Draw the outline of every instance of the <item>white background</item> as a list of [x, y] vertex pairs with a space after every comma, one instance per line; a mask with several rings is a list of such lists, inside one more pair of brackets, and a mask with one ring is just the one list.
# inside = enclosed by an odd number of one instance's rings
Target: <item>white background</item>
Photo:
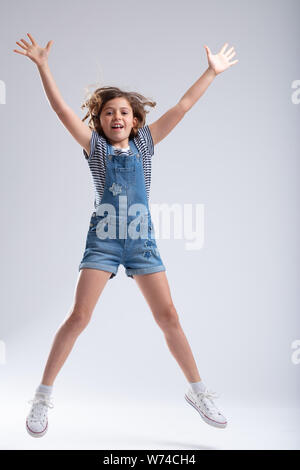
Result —
[[[292, 342], [300, 338], [299, 299], [299, 105], [292, 103], [292, 81], [299, 79], [299, 2], [271, 0], [216, 1], [79, 1], [9, 1], [1, 4], [0, 26], [1, 78], [6, 84], [6, 103], [1, 105], [1, 156], [2, 278], [0, 339], [5, 342], [5, 364], [1, 364], [2, 414], [0, 430], [2, 448], [157, 448], [299, 448], [300, 364], [292, 363]], [[54, 384], [54, 410], [50, 410], [49, 431], [43, 439], [33, 440], [25, 431], [25, 420], [30, 400], [40, 382], [54, 335], [71, 307], [94, 199], [92, 178], [80, 147], [60, 122], [47, 101], [36, 66], [27, 58], [12, 51], [21, 38], [28, 40], [27, 31], [43, 46], [54, 40], [48, 63], [63, 97], [81, 118], [85, 87], [111, 85], [142, 93], [158, 103], [146, 118], [149, 125], [174, 105], [207, 68], [205, 44], [216, 54], [226, 41], [236, 48], [238, 63], [217, 77], [205, 93], [170, 134], [154, 150], [150, 204], [204, 204], [204, 245], [200, 251], [186, 251], [186, 240], [157, 239], [175, 305], [204, 382], [222, 396], [217, 403], [229, 420], [228, 429], [216, 430], [202, 422], [199, 415], [185, 404], [183, 397], [187, 383], [134, 280], [127, 278], [121, 265], [116, 278], [108, 281], [96, 307], [91, 321], [79, 338]]]

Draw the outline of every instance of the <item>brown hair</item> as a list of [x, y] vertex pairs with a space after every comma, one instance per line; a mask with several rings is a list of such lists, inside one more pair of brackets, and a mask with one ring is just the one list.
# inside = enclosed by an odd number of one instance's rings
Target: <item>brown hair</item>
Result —
[[117, 87], [109, 86], [105, 86], [96, 89], [86, 101], [82, 104], [81, 109], [87, 108], [89, 110], [82, 120], [83, 122], [89, 117], [88, 125], [91, 130], [95, 130], [104, 137], [106, 137], [101, 127], [100, 118], [101, 112], [106, 102], [117, 97], [124, 97], [129, 103], [133, 112], [133, 116], [137, 118], [138, 122], [137, 128], [132, 128], [129, 138], [130, 139], [136, 136], [139, 128], [145, 126], [146, 115], [149, 111], [145, 110], [145, 106], [156, 107], [156, 102], [151, 100], [136, 92], [124, 91]]

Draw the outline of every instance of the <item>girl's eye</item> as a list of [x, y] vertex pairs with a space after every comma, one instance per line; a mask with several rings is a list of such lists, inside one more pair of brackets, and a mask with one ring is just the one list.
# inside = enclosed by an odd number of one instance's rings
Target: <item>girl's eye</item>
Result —
[[[128, 114], [128, 112], [124, 112], [126, 111], [122, 112], [124, 114]], [[106, 114], [111, 114], [111, 112], [107, 112]]]

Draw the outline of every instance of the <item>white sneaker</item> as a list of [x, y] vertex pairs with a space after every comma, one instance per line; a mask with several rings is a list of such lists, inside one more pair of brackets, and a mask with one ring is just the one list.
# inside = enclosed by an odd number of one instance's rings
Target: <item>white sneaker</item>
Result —
[[40, 437], [44, 436], [48, 429], [48, 420], [47, 416], [48, 408], [52, 408], [55, 406], [50, 402], [50, 398], [48, 395], [36, 392], [34, 399], [28, 401], [28, 403], [32, 403], [31, 409], [26, 419], [26, 429], [29, 434], [33, 437]]
[[218, 395], [215, 394], [215, 392], [209, 391], [206, 387], [205, 391], [196, 393], [189, 387], [184, 397], [186, 401], [196, 409], [199, 413], [202, 418], [206, 423], [215, 427], [221, 428], [225, 428], [227, 425], [227, 421], [220, 411], [213, 402], [213, 398], [218, 398]]

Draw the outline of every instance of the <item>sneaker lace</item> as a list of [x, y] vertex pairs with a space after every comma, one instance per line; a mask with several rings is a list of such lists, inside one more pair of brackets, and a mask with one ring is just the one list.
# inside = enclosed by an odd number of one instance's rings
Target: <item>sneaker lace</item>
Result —
[[219, 394], [218, 396], [214, 391], [206, 389], [205, 391], [201, 391], [196, 393], [197, 396], [200, 396], [200, 398], [206, 398], [210, 400], [214, 399], [219, 398]]
[[[221, 414], [220, 410], [219, 409], [212, 400], [221, 397], [213, 391], [211, 390], [205, 389], [207, 390], [201, 391], [196, 393], [197, 397], [200, 399], [207, 410], [212, 407], [220, 414]], [[207, 403], [205, 399], [209, 400], [209, 403]], [[208, 404], [209, 406], [206, 405]]]
[[45, 411], [44, 405], [45, 406], [49, 408], [53, 408], [54, 404], [49, 400], [41, 398], [35, 397], [33, 399], [29, 400], [28, 399], [28, 403], [36, 404], [37, 406], [32, 408], [31, 413], [32, 418], [36, 420], [39, 420], [42, 416], [42, 415]]

